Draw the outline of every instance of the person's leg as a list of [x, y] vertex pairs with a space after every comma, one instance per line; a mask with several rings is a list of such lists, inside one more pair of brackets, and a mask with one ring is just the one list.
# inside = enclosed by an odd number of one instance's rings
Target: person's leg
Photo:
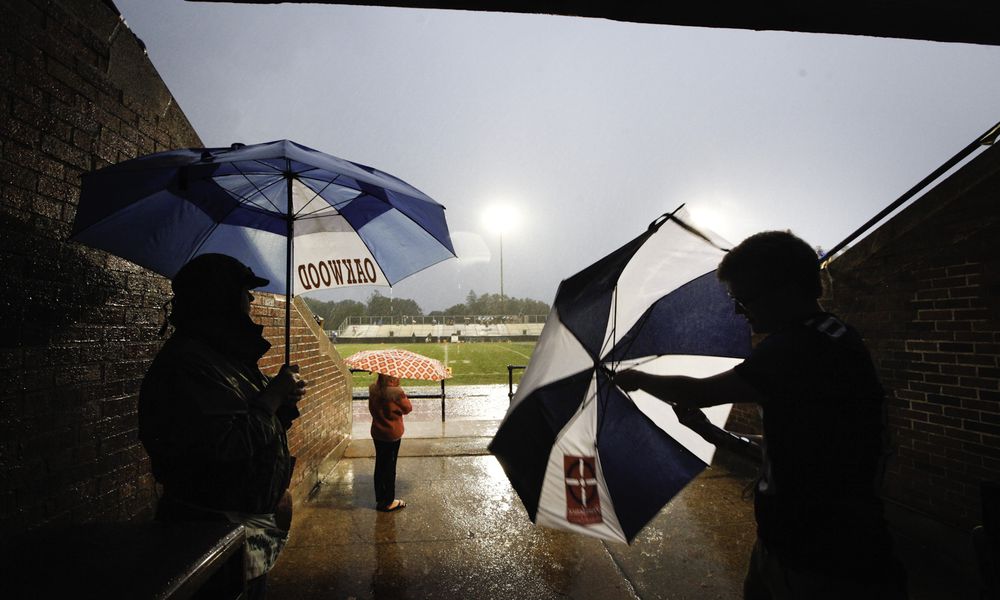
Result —
[[375, 440], [376, 454], [376, 462], [374, 478], [376, 498], [376, 506], [378, 510], [393, 510], [406, 506], [403, 501], [396, 502], [395, 495], [395, 488], [396, 466], [400, 441], [386, 442]]
[[401, 440], [397, 440], [392, 444], [391, 451], [391, 459], [388, 466], [390, 473], [387, 477], [389, 484], [389, 502], [392, 502], [395, 498], [396, 467]]
[[394, 490], [392, 484], [386, 479], [390, 474], [388, 469], [392, 454], [392, 443], [374, 440], [376, 455], [374, 473], [374, 488], [377, 508], [383, 509], [392, 502], [394, 495]]
[[743, 586], [743, 596], [744, 600], [772, 600], [772, 596], [764, 579], [764, 555], [765, 551], [761, 542], [758, 539], [753, 548]]
[[245, 599], [248, 600], [266, 600], [267, 573], [247, 582]]
[[906, 600], [908, 596], [905, 583], [898, 580], [896, 571], [888, 570], [871, 580], [859, 581], [843, 576], [803, 572], [786, 569], [784, 575], [787, 585], [788, 595], [783, 597], [816, 600], [840, 600], [844, 598], [855, 600]]
[[756, 572], [763, 596], [745, 596], [754, 600], [825, 600], [906, 600], [908, 596], [905, 583], [905, 572], [895, 569], [896, 565], [890, 565], [862, 580], [853, 578], [847, 573], [822, 572], [815, 570], [798, 570], [790, 568], [778, 556], [771, 553], [758, 541], [754, 551], [758, 562]]

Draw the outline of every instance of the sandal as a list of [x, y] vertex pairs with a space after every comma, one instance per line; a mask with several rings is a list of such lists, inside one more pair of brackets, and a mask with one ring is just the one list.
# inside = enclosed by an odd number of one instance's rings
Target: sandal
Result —
[[406, 502], [400, 499], [397, 499], [385, 507], [377, 507], [377, 510], [381, 512], [392, 512], [400, 510], [406, 507]]

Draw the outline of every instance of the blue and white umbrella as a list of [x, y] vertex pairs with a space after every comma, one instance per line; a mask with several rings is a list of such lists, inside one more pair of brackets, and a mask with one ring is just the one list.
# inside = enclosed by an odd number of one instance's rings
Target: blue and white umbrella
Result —
[[442, 205], [407, 183], [381, 171], [329, 155], [286, 140], [248, 146], [237, 143], [228, 148], [191, 148], [166, 151], [130, 160], [83, 175], [80, 200], [71, 239], [110, 252], [170, 278], [193, 257], [207, 253], [221, 253], [235, 257], [271, 282], [262, 290], [286, 295], [286, 361], [289, 310], [292, 296], [313, 290], [369, 285], [389, 286], [427, 267], [455, 256]]
[[[746, 321], [736, 314], [724, 286], [716, 279], [715, 270], [724, 253], [725, 243], [707, 232], [691, 228], [680, 210], [656, 220], [645, 233], [561, 284], [541, 336], [505, 418], [490, 445], [535, 523], [617, 541], [630, 542], [650, 519], [712, 460], [713, 447], [678, 423], [672, 408], [643, 392], [625, 393], [613, 384], [614, 372], [630, 367], [657, 373], [706, 377], [728, 369], [750, 352], [750, 330]], [[707, 410], [711, 422], [723, 425], [730, 407], [725, 406]]]

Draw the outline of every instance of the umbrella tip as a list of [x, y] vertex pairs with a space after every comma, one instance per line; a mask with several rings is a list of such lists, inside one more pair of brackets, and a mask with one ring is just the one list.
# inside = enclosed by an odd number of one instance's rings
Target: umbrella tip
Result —
[[661, 225], [672, 217], [672, 213], [664, 213], [651, 222], [647, 229], [650, 231], [654, 231], [658, 230]]

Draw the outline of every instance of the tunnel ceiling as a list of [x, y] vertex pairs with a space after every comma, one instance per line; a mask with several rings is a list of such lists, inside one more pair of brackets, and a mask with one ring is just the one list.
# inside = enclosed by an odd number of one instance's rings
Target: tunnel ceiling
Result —
[[[379, 2], [360, 2], [324, 0], [301, 0], [291, 3], [334, 4], [549, 14], [601, 18], [631, 22], [688, 26], [858, 35], [994, 45], [1000, 45], [1000, 3], [995, 0], [886, 0], [822, 2], [794, 1], [751, 2], [738, 0], [671, 2], [588, 2], [458, 1], [416, 2], [401, 1]], [[187, 0], [194, 2], [223, 2], [253, 4], [280, 4], [283, 0]]]

